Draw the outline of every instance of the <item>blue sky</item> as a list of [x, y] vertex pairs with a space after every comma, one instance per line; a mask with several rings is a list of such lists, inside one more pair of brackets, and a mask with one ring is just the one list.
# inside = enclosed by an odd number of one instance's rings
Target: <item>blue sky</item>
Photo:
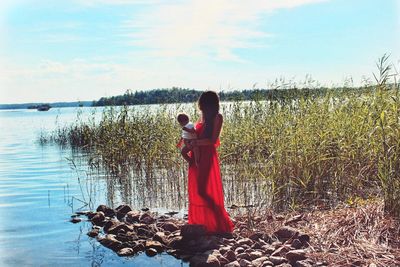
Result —
[[75, 0], [67, 1], [3, 0], [0, 4], [0, 87], [0, 103], [42, 102], [91, 100], [106, 96], [121, 94], [127, 90], [144, 90], [176, 86], [197, 89], [230, 90], [251, 88], [255, 83], [257, 88], [265, 88], [277, 78], [284, 77], [301, 83], [307, 75], [327, 86], [343, 84], [351, 76], [355, 85], [359, 85], [365, 77], [372, 80], [376, 60], [385, 53], [390, 53], [392, 62], [399, 67], [400, 53], [400, 0], [283, 0], [279, 1], [255, 0], [184, 0]]

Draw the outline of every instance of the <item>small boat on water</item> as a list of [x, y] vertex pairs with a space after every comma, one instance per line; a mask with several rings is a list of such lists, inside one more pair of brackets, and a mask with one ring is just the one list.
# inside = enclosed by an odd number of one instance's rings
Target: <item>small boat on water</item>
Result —
[[38, 105], [37, 108], [38, 111], [48, 111], [51, 107], [51, 106], [47, 104], [42, 104], [44, 105]]

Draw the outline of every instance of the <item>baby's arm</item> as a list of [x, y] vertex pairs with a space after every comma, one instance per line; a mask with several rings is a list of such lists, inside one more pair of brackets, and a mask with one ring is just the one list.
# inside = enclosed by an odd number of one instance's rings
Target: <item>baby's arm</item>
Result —
[[190, 133], [196, 133], [195, 129], [194, 128], [190, 128], [185, 127], [181, 128], [185, 131], [186, 131]]

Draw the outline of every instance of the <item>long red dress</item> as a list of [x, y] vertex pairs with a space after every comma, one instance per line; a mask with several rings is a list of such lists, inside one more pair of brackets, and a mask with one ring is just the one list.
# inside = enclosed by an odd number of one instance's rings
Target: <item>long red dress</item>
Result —
[[[189, 166], [188, 175], [188, 194], [189, 198], [188, 221], [189, 224], [201, 224], [205, 226], [208, 233], [231, 233], [234, 227], [224, 206], [224, 198], [218, 156], [216, 148], [219, 144], [219, 140], [215, 146], [199, 146], [200, 158], [199, 166], [193, 163]], [[197, 123], [195, 128], [199, 137], [202, 138], [203, 127], [203, 123]]]

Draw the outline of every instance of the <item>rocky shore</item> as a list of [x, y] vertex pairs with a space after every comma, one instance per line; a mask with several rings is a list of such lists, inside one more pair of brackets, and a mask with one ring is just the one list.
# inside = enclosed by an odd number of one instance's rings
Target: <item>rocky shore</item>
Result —
[[[397, 256], [398, 249], [392, 254], [390, 250], [380, 254], [384, 257], [374, 263], [361, 255], [362, 260], [357, 260], [357, 255], [336, 255], [338, 251], [317, 247], [322, 244], [318, 231], [310, 226], [309, 214], [293, 214], [285, 216], [268, 213], [263, 216], [239, 216], [233, 219], [236, 228], [232, 234], [208, 235], [202, 225], [188, 225], [186, 220], [176, 218], [172, 215], [160, 215], [147, 210], [143, 211], [133, 210], [127, 205], [122, 205], [114, 209], [101, 204], [95, 212], [78, 212], [72, 216], [71, 222], [76, 223], [82, 221], [84, 216], [93, 224], [92, 229], [87, 233], [90, 237], [95, 238], [104, 246], [114, 251], [120, 256], [133, 256], [139, 253], [144, 253], [151, 257], [164, 252], [184, 261], [190, 262], [190, 266], [223, 266], [232, 267], [245, 266], [264, 267], [269, 266], [292, 267], [327, 266], [397, 266], [400, 260]], [[307, 233], [307, 230], [313, 230], [312, 234]], [[335, 264], [335, 255], [339, 258]], [[348, 261], [342, 258], [348, 256]], [[342, 259], [342, 263], [338, 263]]]

